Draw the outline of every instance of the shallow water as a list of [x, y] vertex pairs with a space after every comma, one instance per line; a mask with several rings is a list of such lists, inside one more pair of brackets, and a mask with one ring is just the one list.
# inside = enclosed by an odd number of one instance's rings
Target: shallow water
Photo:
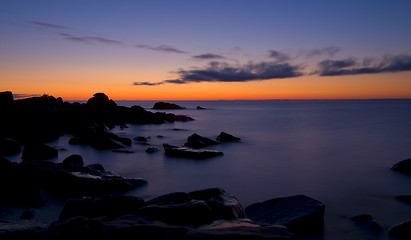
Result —
[[[411, 194], [411, 176], [395, 172], [389, 169], [396, 162], [411, 157], [411, 100], [335, 100], [329, 101], [174, 101], [188, 109], [167, 111], [190, 116], [196, 121], [170, 123], [158, 125], [130, 125], [124, 129], [116, 128], [112, 131], [121, 136], [133, 138], [137, 136], [149, 137], [148, 145], [134, 144], [128, 149], [135, 152], [131, 154], [114, 153], [109, 150], [98, 151], [86, 146], [75, 146], [67, 144], [70, 136], [64, 136], [49, 145], [67, 149], [59, 153], [59, 161], [72, 154], [81, 154], [87, 164], [101, 163], [109, 170], [127, 177], [142, 177], [150, 183], [145, 187], [126, 194], [148, 198], [176, 191], [190, 191], [213, 187], [221, 187], [238, 198], [244, 207], [253, 203], [277, 197], [304, 194], [323, 202], [326, 206], [324, 239], [387, 239], [386, 233], [376, 236], [362, 230], [350, 222], [347, 218], [361, 214], [371, 214], [384, 229], [405, 220], [411, 220], [411, 206], [393, 198], [398, 195]], [[241, 143], [229, 143], [211, 147], [225, 152], [223, 156], [204, 160], [194, 160], [166, 157], [162, 148], [163, 143], [178, 145], [184, 144], [187, 137], [194, 133], [215, 139], [222, 130], [242, 138]], [[139, 105], [149, 109], [155, 102], [145, 101], [118, 101], [119, 106]], [[158, 147], [160, 152], [149, 154], [144, 151], [149, 147]], [[57, 209], [57, 204], [42, 209]], [[197, 106], [205, 107], [207, 110], [195, 110]], [[48, 214], [48, 219], [53, 218], [53, 214]], [[46, 217], [39, 213], [39, 218]], [[13, 160], [19, 161], [18, 156]]]

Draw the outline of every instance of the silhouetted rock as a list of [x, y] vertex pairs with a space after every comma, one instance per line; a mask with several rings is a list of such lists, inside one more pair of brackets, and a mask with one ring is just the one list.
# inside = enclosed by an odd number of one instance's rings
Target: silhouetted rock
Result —
[[0, 106], [3, 105], [9, 104], [13, 102], [13, 95], [11, 91], [7, 91], [3, 92], [0, 92]]
[[20, 144], [15, 141], [11, 139], [0, 139], [0, 155], [6, 156], [13, 155], [17, 154], [21, 152], [21, 148]]
[[325, 205], [318, 201], [304, 195], [297, 195], [295, 196], [272, 199], [264, 202], [252, 204], [245, 209], [246, 215], [249, 218], [255, 221], [285, 226], [298, 235], [315, 235], [321, 233], [323, 229]]
[[373, 217], [367, 214], [361, 214], [363, 215], [358, 215], [350, 218], [351, 222], [352, 221], [361, 227], [367, 230], [376, 231], [382, 231], [382, 229], [381, 227], [376, 221]]
[[90, 106], [97, 107], [106, 107], [113, 108], [117, 107], [117, 104], [112, 100], [111, 99], [109, 100], [108, 96], [103, 93], [97, 93], [93, 95], [93, 97], [88, 100], [86, 104]]
[[152, 108], [153, 109], [157, 109], [161, 110], [166, 109], [185, 109], [185, 108], [180, 106], [176, 104], [163, 102], [156, 102]]
[[295, 239], [295, 235], [290, 231], [286, 227], [278, 225], [271, 225], [260, 223], [254, 222], [250, 220], [246, 219], [239, 219], [235, 220], [223, 220], [217, 221], [209, 225], [203, 226], [198, 229], [190, 229], [186, 235], [185, 240], [255, 240], [264, 240], [268, 239], [283, 240], [290, 240]]
[[388, 231], [390, 235], [395, 237], [400, 240], [407, 240], [411, 239], [411, 221], [406, 221], [396, 225], [390, 227]]
[[230, 134], [223, 132], [221, 132], [219, 136], [217, 138], [218, 141], [223, 142], [237, 142], [241, 140], [241, 139]]
[[75, 170], [78, 169], [82, 168], [84, 166], [84, 162], [82, 156], [74, 154], [73, 154], [63, 160], [62, 165], [66, 168]]
[[188, 147], [197, 149], [202, 148], [213, 145], [215, 145], [219, 144], [219, 143], [209, 138], [203, 137], [197, 134], [193, 134], [187, 138], [187, 142], [183, 145]]
[[40, 143], [32, 143], [25, 146], [22, 153], [22, 158], [24, 161], [37, 160], [46, 160], [50, 159], [55, 158], [58, 156], [58, 150], [56, 149]]
[[393, 165], [392, 168], [393, 170], [398, 171], [411, 173], [411, 158], [407, 159], [406, 159], [399, 162]]
[[198, 150], [185, 147], [180, 147], [167, 144], [163, 144], [164, 149], [167, 156], [176, 157], [187, 158], [198, 159], [202, 159], [214, 157], [223, 155], [223, 152], [215, 150]]

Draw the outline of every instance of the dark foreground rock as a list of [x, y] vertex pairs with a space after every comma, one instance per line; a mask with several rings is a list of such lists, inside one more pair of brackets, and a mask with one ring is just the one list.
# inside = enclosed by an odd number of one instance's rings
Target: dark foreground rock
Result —
[[21, 152], [21, 147], [19, 143], [12, 139], [0, 139], [0, 155], [3, 156], [15, 155]]
[[164, 149], [167, 156], [176, 157], [186, 158], [197, 159], [204, 159], [223, 155], [223, 152], [215, 150], [201, 150], [193, 149], [185, 147], [180, 147], [167, 144], [163, 144]]
[[153, 109], [165, 110], [168, 109], [185, 109], [185, 108], [180, 106], [176, 104], [163, 102], [156, 102], [152, 108]]
[[259, 203], [252, 204], [245, 209], [246, 217], [258, 222], [262, 222], [266, 223], [286, 226], [288, 228], [297, 235], [305, 236], [316, 235], [322, 232], [324, 223], [324, 218], [325, 206], [323, 203], [304, 195], [290, 196], [292, 197], [277, 198]]
[[391, 169], [392, 169], [396, 171], [411, 173], [411, 158], [407, 159], [406, 159], [399, 162], [393, 165]]
[[408, 240], [411, 239], [411, 221], [406, 221], [396, 225], [390, 227], [388, 231], [390, 235], [396, 237], [396, 239], [404, 240]]
[[58, 156], [58, 150], [56, 149], [40, 143], [32, 143], [25, 146], [22, 153], [22, 158], [24, 161], [39, 160], [46, 160], [50, 159], [55, 158]]

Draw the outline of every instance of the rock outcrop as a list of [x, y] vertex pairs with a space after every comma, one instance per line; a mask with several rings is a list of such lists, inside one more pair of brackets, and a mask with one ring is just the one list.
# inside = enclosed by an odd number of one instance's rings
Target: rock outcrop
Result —
[[165, 110], [170, 109], [168, 110], [174, 109], [172, 110], [181, 109], [185, 109], [185, 108], [180, 106], [176, 104], [163, 102], [156, 102], [152, 108], [153, 109]]
[[216, 150], [200, 150], [184, 147], [180, 147], [167, 144], [163, 144], [164, 149], [167, 156], [174, 157], [188, 158], [195, 159], [203, 159], [210, 158], [223, 155], [223, 152]]

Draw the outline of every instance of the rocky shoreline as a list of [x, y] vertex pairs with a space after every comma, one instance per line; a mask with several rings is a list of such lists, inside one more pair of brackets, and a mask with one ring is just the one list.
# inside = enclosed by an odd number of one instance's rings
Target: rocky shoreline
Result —
[[[115, 126], [126, 127], [127, 124], [160, 124], [166, 122], [195, 120], [186, 116], [157, 112], [153, 113], [137, 106], [129, 108], [119, 106], [102, 93], [97, 93], [84, 104], [63, 102], [61, 98], [56, 98], [47, 95], [15, 101], [11, 92], [1, 92], [0, 97], [0, 107], [3, 116], [0, 121], [0, 157], [0, 178], [0, 187], [1, 191], [0, 208], [10, 206], [36, 207], [46, 203], [41, 194], [42, 190], [54, 198], [66, 201], [57, 220], [51, 223], [44, 223], [31, 220], [35, 214], [29, 211], [22, 212], [21, 221], [10, 221], [0, 220], [0, 239], [70, 239], [74, 238], [123, 239], [248, 239], [323, 239], [325, 204], [308, 196], [302, 195], [275, 198], [252, 204], [244, 208], [236, 198], [221, 188], [212, 188], [189, 192], [174, 192], [148, 200], [132, 196], [127, 196], [127, 192], [146, 185], [147, 181], [137, 178], [127, 178], [113, 173], [100, 164], [84, 165], [81, 155], [71, 155], [59, 163], [53, 161], [60, 151], [43, 143], [57, 138], [63, 134], [73, 135], [69, 143], [76, 145], [87, 145], [97, 149], [112, 149], [120, 152], [131, 153], [120, 148], [132, 145], [133, 139], [117, 136], [109, 131]], [[208, 149], [208, 147], [229, 142], [240, 142], [242, 139], [221, 131], [215, 141], [193, 133], [181, 147], [164, 144], [164, 152], [165, 156], [200, 159], [218, 156], [223, 152]], [[392, 239], [411, 239], [411, 220], [394, 225], [384, 230], [371, 215], [362, 214], [349, 219], [357, 226], [377, 236], [387, 234]], [[391, 169], [407, 174], [411, 174], [411, 158], [396, 163]], [[153, 109], [185, 109], [174, 104], [161, 103]], [[7, 160], [7, 156], [11, 156], [22, 153], [22, 161], [17, 163]], [[395, 197], [400, 201], [411, 203], [411, 195], [403, 195]], [[147, 153], [154, 153], [162, 150], [147, 147]], [[147, 142], [143, 137], [135, 137], [134, 142]]]

